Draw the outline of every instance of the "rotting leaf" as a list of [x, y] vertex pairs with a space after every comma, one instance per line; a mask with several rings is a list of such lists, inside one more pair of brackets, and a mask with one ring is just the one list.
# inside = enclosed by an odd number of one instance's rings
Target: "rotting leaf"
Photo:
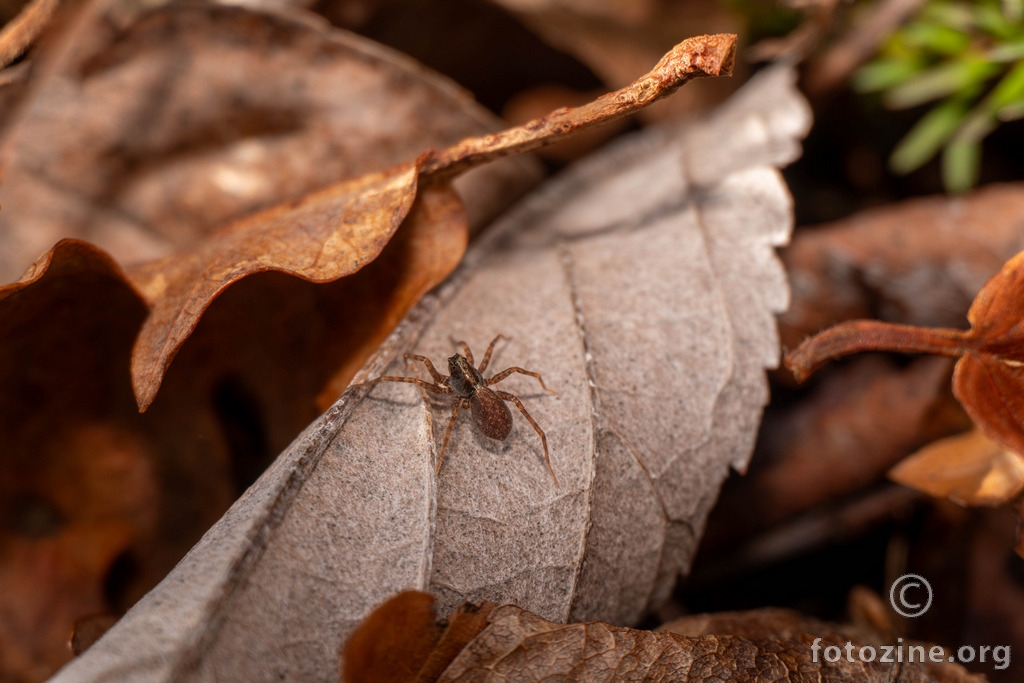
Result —
[[893, 481], [938, 497], [944, 497], [965, 505], [1000, 505], [1014, 498], [1024, 487], [1024, 455], [1007, 449], [986, 436], [977, 428], [968, 433], [939, 440], [909, 456], [889, 471], [889, 476]]
[[[461, 266], [406, 317], [355, 380], [403, 372], [396, 359], [411, 351], [442, 362], [460, 339], [481, 350], [499, 331], [511, 338], [494, 352], [493, 368], [518, 365], [539, 371], [558, 395], [539, 393], [531, 377], [506, 380], [547, 434], [559, 486], [554, 486], [532, 427], [517, 415], [506, 444], [488, 442], [463, 419], [456, 422], [439, 478], [433, 466], [451, 407], [426, 401], [413, 386], [391, 382], [349, 391], [284, 452], [163, 583], [55, 680], [100, 680], [114, 672], [163, 680], [224, 675], [260, 681], [277, 674], [304, 680], [334, 679], [338, 673], [337, 645], [382, 600], [409, 587], [431, 591], [442, 613], [465, 601], [514, 601], [554, 621], [599, 619], [628, 624], [666, 597], [678, 573], [690, 565], [703, 523], [731, 466], [744, 467], [768, 391], [763, 369], [778, 362], [774, 312], [785, 307], [787, 286], [773, 248], [787, 238], [791, 220], [790, 198], [775, 166], [793, 159], [810, 116], [789, 68], [765, 70], [719, 113], [685, 128], [648, 130], [607, 150], [550, 182], [471, 246]], [[722, 156], [713, 141], [729, 141], [729, 153]]]
[[830, 359], [867, 350], [882, 350], [906, 353], [928, 353], [959, 357], [953, 376], [954, 394], [984, 434], [1006, 448], [1024, 455], [1024, 251], [1009, 260], [978, 294], [968, 313], [971, 328], [967, 331], [937, 328], [920, 328], [868, 320], [842, 323], [807, 340], [786, 357], [786, 364], [800, 382]]
[[[688, 616], [654, 631], [635, 630], [598, 622], [565, 625], [551, 622], [513, 605], [485, 608], [482, 628], [460, 651], [447, 654], [444, 669], [436, 672], [413, 668], [417, 675], [382, 677], [383, 670], [370, 668], [366, 659], [356, 659], [361, 665], [347, 668], [343, 681], [354, 683], [365, 680], [433, 682], [462, 681], [545, 681], [557, 676], [573, 680], [668, 680], [738, 682], [790, 680], [893, 682], [942, 681], [946, 683], [979, 682], [985, 680], [946, 660], [945, 650], [937, 663], [924, 656], [936, 646], [923, 643], [890, 643], [862, 629], [823, 622], [783, 609]], [[426, 600], [423, 593], [405, 593], [387, 602], [371, 614], [360, 630], [369, 629], [386, 636], [394, 632], [378, 623], [400, 605]], [[417, 626], [405, 632], [406, 643], [392, 639], [393, 655], [419, 658], [424, 636], [436, 636], [435, 626]], [[882, 645], [905, 648], [898, 661], [881, 662]], [[845, 655], [849, 642], [858, 654], [864, 648], [874, 650], [873, 661]], [[352, 639], [347, 650], [351, 654], [366, 646]], [[825, 648], [838, 648], [840, 657], [824, 657]], [[920, 661], [909, 662], [909, 647]]]

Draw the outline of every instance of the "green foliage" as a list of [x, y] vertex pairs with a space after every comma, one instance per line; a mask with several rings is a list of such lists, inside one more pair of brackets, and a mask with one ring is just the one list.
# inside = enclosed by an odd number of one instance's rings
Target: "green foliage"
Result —
[[889, 37], [878, 56], [854, 75], [854, 87], [861, 92], [881, 94], [883, 104], [890, 109], [902, 109], [935, 103], [900, 142], [889, 158], [893, 171], [904, 174], [919, 168], [941, 151], [943, 182], [950, 192], [963, 192], [977, 183], [982, 140], [1002, 122], [1024, 117], [1024, 0], [929, 0], [914, 19]]

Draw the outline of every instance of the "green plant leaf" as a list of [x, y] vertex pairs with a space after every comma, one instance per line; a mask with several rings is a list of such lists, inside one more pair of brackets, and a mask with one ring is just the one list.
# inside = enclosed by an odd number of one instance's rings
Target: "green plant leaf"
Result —
[[917, 75], [923, 70], [924, 64], [916, 60], [901, 58], [892, 58], [890, 59], [880, 59], [863, 66], [855, 72], [852, 82], [853, 88], [859, 92], [876, 92], [885, 90], [905, 82]]
[[933, 109], [924, 116], [899, 143], [890, 158], [890, 166], [897, 174], [905, 174], [917, 169], [933, 157], [952, 136], [965, 118], [967, 110], [965, 104], [959, 101], [951, 101]]
[[942, 55], [954, 55], [962, 53], [969, 45], [971, 38], [965, 31], [942, 24], [920, 21], [915, 21], [908, 24], [904, 29], [903, 34], [907, 44], [918, 49], [929, 50]]
[[995, 113], [1004, 108], [1021, 100], [1024, 95], [1024, 62], [1020, 62], [1013, 67], [997, 84], [986, 99], [986, 105], [991, 112]]
[[947, 190], [952, 193], [964, 193], [976, 184], [978, 177], [980, 165], [981, 147], [980, 142], [972, 140], [953, 140], [944, 150], [942, 161], [942, 175], [944, 184]]
[[955, 61], [947, 62], [924, 72], [911, 80], [889, 90], [884, 99], [886, 106], [893, 109], [901, 109], [908, 108], [955, 94], [963, 96], [965, 92], [981, 86], [984, 82], [1000, 71], [1000, 66], [974, 55]]

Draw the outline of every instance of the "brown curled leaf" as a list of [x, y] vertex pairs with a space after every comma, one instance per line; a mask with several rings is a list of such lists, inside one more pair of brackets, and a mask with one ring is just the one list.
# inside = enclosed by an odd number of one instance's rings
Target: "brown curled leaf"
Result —
[[292, 206], [276, 207], [238, 222], [183, 253], [133, 269], [129, 275], [151, 305], [151, 311], [138, 334], [132, 357], [133, 384], [141, 410], [148, 408], [175, 353], [196, 326], [203, 311], [216, 296], [233, 283], [252, 274], [274, 270], [315, 282], [328, 282], [352, 274], [377, 257], [407, 215], [415, 198], [417, 178], [416, 164], [411, 163], [380, 173], [337, 184], [307, 197]]

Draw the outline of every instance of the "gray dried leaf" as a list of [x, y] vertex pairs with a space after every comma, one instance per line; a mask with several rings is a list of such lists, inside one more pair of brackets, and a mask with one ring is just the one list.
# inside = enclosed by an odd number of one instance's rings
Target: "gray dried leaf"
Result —
[[[532, 378], [513, 375], [501, 387], [518, 395], [547, 434], [558, 487], [547, 473], [538, 436], [518, 413], [507, 444], [489, 443], [463, 415], [456, 424], [439, 477], [432, 470], [451, 408], [408, 384], [387, 383], [351, 390], [297, 439], [161, 584], [55, 681], [87, 681], [117, 677], [149, 680], [270, 679], [329, 680], [337, 678], [338, 646], [373, 607], [398, 590], [420, 587], [435, 594], [441, 614], [466, 599], [513, 602], [552, 621], [597, 619], [628, 624], [667, 594], [676, 576], [690, 566], [709, 509], [730, 466], [744, 468], [767, 395], [764, 369], [778, 363], [778, 343], [773, 314], [787, 305], [788, 289], [773, 247], [789, 238], [792, 203], [776, 166], [791, 161], [810, 118], [788, 68], [768, 71], [749, 84], [745, 94], [703, 123], [676, 130], [649, 130], [606, 151], [548, 184], [501, 220], [470, 251], [461, 269], [408, 316], [361, 375], [402, 374], [401, 351], [414, 351], [441, 362], [465, 339], [478, 354], [499, 331], [512, 339], [498, 346], [490, 369], [516, 365], [540, 372], [558, 395], [544, 394]], [[754, 126], [764, 133], [734, 153], [738, 162], [721, 163], [712, 144]]]

